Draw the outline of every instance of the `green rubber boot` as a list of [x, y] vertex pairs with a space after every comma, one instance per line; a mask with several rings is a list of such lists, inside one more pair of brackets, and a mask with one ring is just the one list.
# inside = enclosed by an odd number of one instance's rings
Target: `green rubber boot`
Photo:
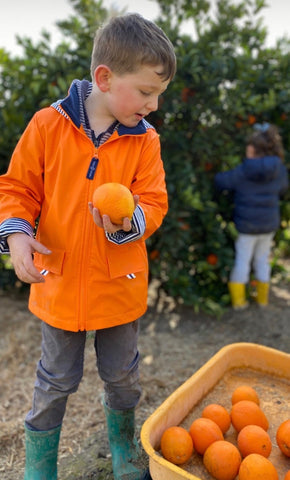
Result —
[[48, 431], [33, 431], [25, 427], [25, 438], [26, 458], [24, 480], [57, 480], [57, 460], [59, 439], [60, 437], [61, 426]]
[[123, 410], [114, 410], [110, 408], [103, 402], [107, 423], [109, 444], [112, 457], [112, 462], [114, 478], [116, 480], [139, 480], [142, 478], [152, 478], [146, 475], [146, 467], [143, 460], [142, 462], [141, 450], [134, 435], [135, 427], [135, 409]]

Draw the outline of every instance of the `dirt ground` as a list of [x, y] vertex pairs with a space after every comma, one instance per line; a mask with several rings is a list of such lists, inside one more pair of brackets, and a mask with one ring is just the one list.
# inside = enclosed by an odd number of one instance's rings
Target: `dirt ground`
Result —
[[[138, 431], [146, 419], [168, 396], [221, 348], [228, 344], [238, 342], [252, 342], [272, 347], [290, 353], [290, 286], [289, 281], [276, 279], [272, 281], [269, 307], [260, 310], [253, 302], [246, 311], [234, 312], [231, 308], [219, 319], [202, 314], [195, 314], [193, 309], [176, 307], [171, 299], [163, 295], [156, 301], [156, 290], [152, 287], [150, 291], [148, 311], [141, 321], [139, 348], [141, 356], [140, 368], [143, 391], [142, 397], [136, 411], [136, 421]], [[0, 400], [0, 479], [5, 480], [19, 480], [23, 478], [24, 464], [23, 422], [26, 413], [30, 407], [36, 363], [40, 352], [40, 322], [27, 309], [27, 295], [8, 294], [0, 291], [0, 377], [1, 381]], [[61, 436], [59, 456], [59, 480], [113, 480], [104, 415], [100, 400], [103, 387], [96, 370], [92, 334], [88, 334], [85, 362], [85, 373], [78, 392], [70, 397]]]

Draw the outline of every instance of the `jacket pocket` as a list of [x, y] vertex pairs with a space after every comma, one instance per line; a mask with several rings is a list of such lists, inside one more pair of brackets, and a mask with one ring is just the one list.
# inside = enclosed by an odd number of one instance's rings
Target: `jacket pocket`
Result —
[[146, 271], [148, 268], [147, 253], [145, 244], [141, 244], [136, 242], [137, 243], [132, 243], [123, 245], [119, 245], [109, 244], [107, 251], [107, 258], [109, 270], [110, 278], [114, 279], [115, 278], [142, 271]]
[[37, 268], [41, 270], [43, 269], [47, 270], [52, 273], [59, 275], [61, 275], [63, 270], [63, 266], [65, 255], [65, 251], [63, 250], [53, 249], [50, 255], [46, 255], [35, 252], [34, 257], [34, 263]]

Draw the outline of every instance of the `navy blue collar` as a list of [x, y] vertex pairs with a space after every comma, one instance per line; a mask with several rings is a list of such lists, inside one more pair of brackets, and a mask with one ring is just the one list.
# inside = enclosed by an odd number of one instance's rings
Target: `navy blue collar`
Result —
[[127, 127], [122, 124], [120, 124], [118, 128], [118, 132], [119, 136], [125, 135], [128, 134], [145, 134], [147, 129], [143, 120], [143, 119], [136, 125], [138, 126], [134, 127]]
[[[80, 100], [78, 92], [77, 82], [81, 82], [81, 90], [84, 99], [86, 96], [86, 92], [90, 89], [91, 85], [90, 81], [84, 80], [80, 81], [78, 80], [74, 80], [71, 85], [68, 96], [60, 102], [63, 109], [79, 129], [81, 125], [80, 104]], [[119, 136], [121, 136], [129, 134], [134, 135], [138, 135], [146, 133], [148, 127], [152, 127], [148, 122], [142, 119], [136, 127], [127, 127], [119, 123], [118, 132]]]

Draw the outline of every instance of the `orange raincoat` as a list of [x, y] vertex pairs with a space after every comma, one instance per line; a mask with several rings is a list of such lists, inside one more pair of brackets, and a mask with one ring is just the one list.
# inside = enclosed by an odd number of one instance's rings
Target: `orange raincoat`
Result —
[[[52, 106], [41, 110], [35, 114], [18, 143], [12, 157], [8, 172], [0, 178], [0, 223], [7, 219], [16, 217], [26, 220], [34, 227], [37, 217], [39, 221], [36, 235], [36, 239], [52, 251], [50, 255], [35, 254], [34, 261], [37, 268], [49, 270], [44, 284], [31, 284], [29, 304], [30, 311], [47, 323], [58, 328], [72, 331], [100, 329], [130, 322], [143, 315], [147, 307], [148, 266], [145, 240], [160, 226], [167, 211], [167, 198], [163, 165], [160, 155], [160, 142], [156, 130], [143, 120], [134, 130], [121, 125], [105, 143], [96, 148], [76, 119], [74, 111], [63, 111], [61, 102], [57, 109]], [[121, 245], [112, 244], [106, 237], [104, 230], [96, 226], [88, 209], [88, 204], [96, 187], [106, 182], [119, 182], [127, 186], [133, 193], [140, 196], [139, 204], [144, 213], [146, 225], [145, 233], [141, 239]], [[92, 179], [86, 177], [93, 158], [98, 159], [96, 171]]]

